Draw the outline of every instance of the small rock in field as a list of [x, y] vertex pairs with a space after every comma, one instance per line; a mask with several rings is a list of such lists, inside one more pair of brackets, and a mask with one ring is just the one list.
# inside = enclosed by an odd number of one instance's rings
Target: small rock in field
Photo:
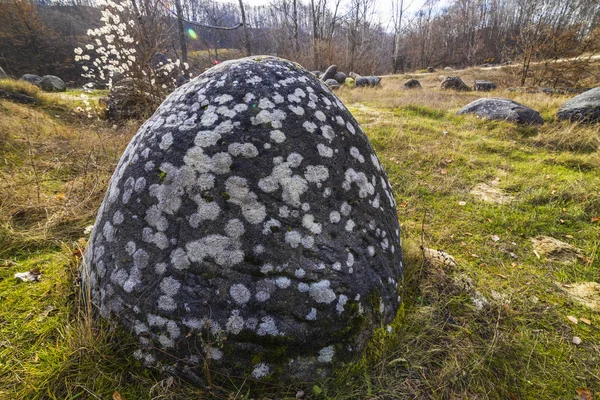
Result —
[[454, 257], [451, 255], [442, 251], [432, 249], [428, 248], [423, 249], [425, 261], [429, 264], [434, 267], [455, 267], [458, 265]]
[[572, 245], [548, 236], [540, 236], [531, 239], [533, 244], [534, 250], [538, 254], [551, 260], [567, 264], [573, 263], [579, 259], [583, 258], [581, 250]]
[[576, 336], [575, 335], [572, 339], [572, 343], [576, 345], [580, 345], [582, 343], [582, 339], [580, 337]]
[[596, 282], [581, 282], [568, 285], [568, 286], [558, 284], [558, 286], [568, 294], [571, 299], [596, 311], [600, 311], [600, 284]]
[[496, 204], [507, 204], [514, 200], [513, 196], [505, 194], [503, 190], [499, 188], [489, 185], [485, 183], [482, 183], [475, 186], [470, 192], [473, 195], [483, 201]]

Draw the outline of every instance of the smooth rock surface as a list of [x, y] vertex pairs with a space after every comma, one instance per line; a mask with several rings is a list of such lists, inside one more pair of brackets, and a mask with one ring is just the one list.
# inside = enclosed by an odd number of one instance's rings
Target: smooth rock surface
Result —
[[334, 75], [334, 79], [341, 85], [344, 84], [345, 80], [346, 80], [347, 76], [344, 72], [339, 71]]
[[308, 382], [327, 375], [337, 363], [357, 359], [374, 329], [393, 320], [399, 305], [398, 284], [403, 272], [396, 206], [389, 181], [364, 132], [346, 108], [324, 83], [295, 63], [266, 56], [223, 62], [173, 92], [135, 135], [117, 166], [91, 235], [82, 272], [83, 285], [90, 288], [92, 300], [102, 317], [115, 319], [140, 339], [135, 356], [147, 365], [157, 365], [201, 385], [205, 365], [229, 376], [276, 381]]
[[557, 113], [558, 120], [566, 120], [590, 123], [596, 123], [600, 122], [600, 87], [593, 88], [574, 97], [561, 106]]
[[474, 114], [482, 118], [497, 120], [503, 120], [520, 124], [537, 124], [542, 125], [544, 121], [538, 112], [532, 109], [512, 100], [503, 98], [482, 98], [469, 103], [458, 111], [456, 115], [467, 114]]
[[408, 79], [403, 85], [404, 88], [407, 89], [422, 88], [421, 84], [420, 83], [417, 79]]
[[335, 79], [335, 76], [337, 72], [337, 65], [331, 65], [331, 66], [327, 68], [320, 78], [322, 81], [326, 81], [329, 79]]
[[358, 76], [355, 80], [355, 86], [358, 87], [369, 86], [373, 87], [378, 86], [381, 80], [382, 79], [376, 76]]
[[340, 88], [341, 85], [340, 84], [336, 79], [327, 79], [325, 82], [326, 85], [331, 89], [336, 89]]
[[45, 91], [50, 92], [62, 92], [66, 91], [66, 85], [64, 81], [60, 78], [56, 76], [50, 75], [45, 75], [39, 83], [40, 88]]
[[495, 90], [498, 86], [494, 83], [489, 81], [483, 80], [475, 80], [474, 85], [474, 90], [477, 91], [488, 91]]
[[24, 74], [20, 79], [31, 83], [37, 86], [39, 86], [39, 85], [43, 78], [37, 75], [31, 74]]
[[449, 76], [444, 78], [440, 85], [441, 90], [442, 89], [449, 90], [447, 89], [462, 91], [470, 91], [471, 89], [469, 86], [464, 83], [460, 77], [456, 76]]

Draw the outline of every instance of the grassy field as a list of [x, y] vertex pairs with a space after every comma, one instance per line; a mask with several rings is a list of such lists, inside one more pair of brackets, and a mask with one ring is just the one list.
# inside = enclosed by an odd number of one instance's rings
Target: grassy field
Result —
[[[378, 330], [362, 360], [340, 367], [338, 375], [304, 390], [307, 397], [319, 399], [587, 399], [600, 396], [600, 308], [592, 309], [570, 295], [583, 282], [600, 282], [600, 129], [596, 126], [579, 126], [555, 121], [555, 111], [569, 96], [509, 93], [502, 89], [482, 96], [508, 97], [540, 111], [547, 123], [540, 127], [521, 127], [507, 123], [454, 115], [459, 108], [482, 94], [438, 91], [439, 73], [419, 76], [425, 89], [407, 92], [400, 87], [406, 76], [385, 78], [379, 89], [341, 89], [338, 94], [368, 134], [394, 187], [402, 233], [406, 268], [402, 291], [405, 300], [390, 335]], [[79, 303], [77, 268], [86, 239], [85, 228], [92, 223], [115, 165], [140, 122], [115, 126], [72, 112], [72, 97], [47, 96], [40, 106], [24, 106], [0, 100], [0, 378], [0, 399], [147, 399], [295, 397], [298, 388], [263, 387], [250, 389], [225, 379], [209, 388], [196, 388], [141, 368], [130, 356], [133, 340], [112, 327], [92, 324], [88, 313]], [[556, 260], [534, 249], [531, 238], [549, 236], [580, 248], [571, 262]], [[473, 79], [493, 77], [505, 88], [513, 82], [506, 71], [471, 70], [459, 73], [469, 85]], [[26, 271], [41, 272], [40, 282], [20, 282], [12, 275]], [[456, 262], [435, 262], [431, 248], [452, 255]]]

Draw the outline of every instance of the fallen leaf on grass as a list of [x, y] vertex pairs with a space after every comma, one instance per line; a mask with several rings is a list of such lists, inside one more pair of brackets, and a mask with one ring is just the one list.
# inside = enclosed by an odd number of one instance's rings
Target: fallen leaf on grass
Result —
[[507, 279], [508, 279], [508, 276], [498, 273], [496, 273], [496, 275], [502, 278]]
[[587, 325], [591, 325], [591, 321], [588, 319], [581, 317], [580, 316], [579, 320]]
[[405, 208], [407, 207], [407, 203], [405, 202], [404, 202], [400, 204], [400, 207]]
[[567, 316], [567, 319], [573, 323], [574, 324], [578, 324], [578, 319], [576, 317], [572, 316]]
[[464, 201], [460, 201], [457, 203], [461, 206], [465, 206], [467, 203]]
[[115, 400], [126, 400], [126, 398], [121, 394], [117, 391], [115, 391], [112, 396], [112, 399]]
[[496, 242], [500, 240], [500, 237], [496, 235], [492, 235], [491, 238], [492, 241]]
[[589, 389], [585, 388], [577, 388], [576, 391], [579, 397], [579, 400], [592, 400], [593, 398], [591, 393]]
[[600, 217], [592, 217], [591, 220], [592, 223], [600, 221]]

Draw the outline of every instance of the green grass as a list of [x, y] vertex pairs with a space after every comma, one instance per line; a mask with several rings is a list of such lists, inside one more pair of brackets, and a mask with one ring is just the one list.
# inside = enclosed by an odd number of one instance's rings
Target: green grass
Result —
[[[404, 300], [391, 334], [379, 328], [360, 361], [340, 368], [335, 376], [306, 389], [307, 394], [316, 399], [414, 399], [573, 399], [580, 387], [600, 396], [600, 314], [567, 298], [559, 285], [587, 281], [600, 282], [600, 223], [591, 220], [600, 216], [600, 163], [598, 127], [554, 122], [553, 115], [565, 97], [495, 93], [489, 96], [508, 96], [540, 110], [549, 123], [541, 127], [520, 127], [507, 123], [453, 115], [458, 108], [472, 100], [474, 95], [440, 92], [430, 89], [409, 93], [399, 90], [400, 82], [392, 78], [380, 89], [339, 90], [339, 94], [368, 135], [393, 185], [402, 229], [405, 271], [402, 293]], [[116, 127], [88, 120], [56, 118], [47, 109], [29, 108], [0, 101], [0, 177], [5, 184], [0, 192], [0, 398], [21, 399], [37, 398], [76, 399], [111, 398], [115, 391], [128, 399], [165, 398], [250, 398], [294, 396], [297, 388], [253, 389], [222, 379], [210, 388], [196, 388], [142, 368], [130, 357], [133, 341], [119, 330], [93, 324], [79, 300], [77, 269], [81, 249], [85, 242], [84, 227], [92, 222], [120, 153], [140, 123]], [[583, 250], [584, 258], [569, 266], [535, 256], [530, 238], [545, 234], [570, 243]], [[493, 182], [515, 200], [507, 205], [486, 203], [469, 193], [476, 184]], [[456, 258], [458, 266], [443, 268], [424, 263], [421, 246], [445, 251]], [[43, 278], [37, 283], [17, 282], [13, 273], [39, 268]], [[592, 325], [570, 323], [567, 316], [590, 319]], [[582, 338], [582, 345], [572, 345], [573, 335]]]

